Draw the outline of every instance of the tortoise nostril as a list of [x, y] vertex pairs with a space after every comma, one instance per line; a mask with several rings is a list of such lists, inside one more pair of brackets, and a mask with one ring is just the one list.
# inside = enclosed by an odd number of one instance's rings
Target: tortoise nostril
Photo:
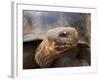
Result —
[[59, 36], [62, 37], [67, 37], [68, 35], [68, 33], [66, 32], [62, 32], [64, 33], [60, 33]]

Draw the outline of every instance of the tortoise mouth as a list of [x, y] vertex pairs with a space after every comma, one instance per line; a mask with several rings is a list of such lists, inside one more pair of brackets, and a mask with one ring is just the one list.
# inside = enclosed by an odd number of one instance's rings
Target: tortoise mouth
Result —
[[88, 48], [91, 46], [87, 43], [83, 42], [70, 42], [62, 45], [73, 45], [75, 44]]
[[78, 42], [66, 42], [62, 43], [57, 43], [57, 45], [67, 45], [78, 44]]
[[77, 45], [79, 43], [73, 43], [75, 42], [71, 43], [73, 42], [68, 42], [70, 43], [62, 44], [62, 46], [69, 47], [67, 46]]
[[64, 45], [69, 44], [78, 44], [78, 42], [68, 42]]
[[90, 48], [89, 44], [85, 43], [75, 42], [68, 42], [64, 44], [57, 44], [56, 47], [57, 50], [67, 50], [73, 48], [77, 46], [88, 48]]
[[69, 43], [56, 45], [55, 49], [56, 48], [58, 50], [68, 50], [69, 48], [73, 48], [77, 46], [77, 43], [76, 43], [72, 42], [74, 43]]
[[78, 42], [62, 42], [64, 43], [60, 42], [56, 43], [56, 45], [66, 45], [64, 46], [69, 45], [75, 45], [73, 44], [81, 45], [85, 46], [90, 47], [89, 43], [84, 42], [80, 41], [76, 41]]

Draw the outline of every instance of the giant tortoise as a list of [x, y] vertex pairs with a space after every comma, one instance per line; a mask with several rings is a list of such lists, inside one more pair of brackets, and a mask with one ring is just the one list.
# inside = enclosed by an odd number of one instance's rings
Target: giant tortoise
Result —
[[90, 14], [86, 13], [79, 13], [61, 12], [55, 12], [37, 11], [29, 11], [25, 10], [24, 12], [23, 10], [23, 69], [31, 69], [42, 68], [46, 68], [65, 67], [69, 67], [86, 66], [90, 66], [91, 64], [90, 44]]

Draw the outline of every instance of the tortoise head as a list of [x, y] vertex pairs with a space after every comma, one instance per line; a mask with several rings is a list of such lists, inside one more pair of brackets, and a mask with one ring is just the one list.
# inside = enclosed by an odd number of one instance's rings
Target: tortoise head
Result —
[[58, 56], [62, 55], [63, 52], [73, 48], [77, 47], [77, 45], [82, 45], [80, 44], [85, 45], [87, 44], [84, 42], [82, 42], [82, 39], [80, 42], [79, 35], [76, 29], [71, 27], [57, 27], [59, 28], [55, 28], [50, 30], [45, 34], [45, 38], [44, 39], [41, 43], [37, 49], [35, 57], [35, 59], [37, 63], [38, 64], [42, 67], [49, 67], [56, 58], [58, 58]]
[[66, 48], [70, 47], [71, 48], [77, 46], [78, 40], [79, 42], [79, 37], [78, 33], [76, 29], [71, 27], [58, 27], [53, 29], [52, 29], [47, 32], [46, 37], [48, 40], [48, 41], [53, 42], [55, 42], [55, 46], [56, 45], [60, 47], [64, 46], [63, 47], [65, 48], [68, 47]]

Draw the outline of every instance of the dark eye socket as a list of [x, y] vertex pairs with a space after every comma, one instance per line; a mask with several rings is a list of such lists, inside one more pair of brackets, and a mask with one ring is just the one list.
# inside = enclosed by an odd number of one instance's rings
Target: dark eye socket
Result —
[[63, 32], [58, 35], [61, 37], [67, 37], [69, 34], [67, 32]]

